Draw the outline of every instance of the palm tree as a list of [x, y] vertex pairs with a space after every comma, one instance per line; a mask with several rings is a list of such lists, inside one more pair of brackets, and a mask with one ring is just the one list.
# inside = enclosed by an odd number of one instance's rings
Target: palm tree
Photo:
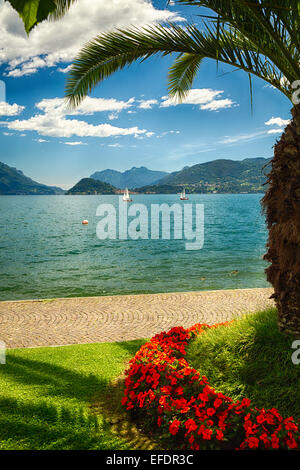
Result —
[[190, 88], [204, 58], [209, 58], [232, 66], [249, 73], [250, 87], [252, 74], [261, 78], [281, 91], [293, 104], [291, 122], [286, 128], [280, 140], [276, 144], [271, 170], [267, 180], [268, 188], [262, 202], [262, 206], [265, 212], [269, 234], [265, 259], [271, 263], [266, 270], [267, 278], [274, 288], [274, 296], [278, 310], [278, 323], [281, 331], [300, 336], [300, 106], [295, 87], [300, 88], [299, 28], [300, 4], [297, 0], [176, 0], [180, 3], [209, 8], [212, 13], [203, 18], [203, 26], [201, 30], [193, 24], [182, 25], [168, 24], [141, 28], [119, 29], [99, 35], [85, 46], [75, 59], [68, 77], [66, 87], [66, 96], [71, 106], [77, 106], [97, 84], [119, 70], [139, 59], [144, 60], [156, 54], [167, 55], [178, 54], [169, 70], [168, 81], [168, 93], [175, 98], [182, 99]]

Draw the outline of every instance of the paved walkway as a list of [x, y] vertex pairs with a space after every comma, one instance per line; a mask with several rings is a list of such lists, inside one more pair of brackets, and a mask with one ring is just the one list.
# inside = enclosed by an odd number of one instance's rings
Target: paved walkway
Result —
[[7, 348], [47, 346], [87, 343], [110, 342], [146, 338], [175, 326], [181, 325], [187, 327], [199, 322], [205, 322], [209, 324], [230, 320], [243, 314], [252, 312], [273, 305], [273, 301], [269, 299], [273, 289], [260, 289], [221, 290], [180, 293], [106, 296], [96, 297], [44, 300], [0, 302], [0, 339], [6, 343]]

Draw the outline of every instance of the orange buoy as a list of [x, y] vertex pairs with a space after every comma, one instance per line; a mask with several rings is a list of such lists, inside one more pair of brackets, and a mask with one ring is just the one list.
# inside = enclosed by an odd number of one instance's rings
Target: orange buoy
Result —
[[84, 220], [83, 219], [82, 224], [87, 225], [88, 224], [88, 220]]

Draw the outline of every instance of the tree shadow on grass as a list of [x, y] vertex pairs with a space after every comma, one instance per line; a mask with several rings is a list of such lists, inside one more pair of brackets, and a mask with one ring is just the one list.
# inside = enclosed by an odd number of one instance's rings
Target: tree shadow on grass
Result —
[[[62, 406], [57, 406], [44, 402], [40, 402], [36, 404], [25, 402], [10, 398], [0, 399], [0, 449], [106, 449], [111, 447], [107, 443], [109, 440], [109, 432], [107, 432], [103, 441], [103, 429], [96, 416], [85, 412], [83, 408], [70, 408]], [[117, 439], [113, 438], [116, 444]]]
[[139, 339], [130, 341], [119, 342], [117, 343], [123, 350], [129, 352], [131, 357], [135, 357], [134, 356], [141, 347], [143, 345], [150, 340], [146, 338], [141, 338], [143, 339]]
[[92, 412], [96, 414], [100, 414], [104, 416], [106, 421], [110, 426], [113, 433], [118, 436], [124, 439], [131, 450], [166, 450], [164, 443], [160, 441], [158, 435], [152, 434], [151, 430], [147, 432], [145, 431], [144, 424], [142, 417], [142, 412], [138, 419], [136, 415], [131, 415], [121, 404], [122, 397], [124, 396], [124, 391], [125, 385], [124, 383], [125, 375], [124, 373], [113, 380], [110, 384], [109, 390], [101, 394], [95, 394], [92, 398], [90, 405]]
[[42, 361], [34, 360], [18, 356], [9, 355], [5, 367], [1, 368], [1, 375], [9, 377], [16, 383], [32, 386], [42, 386], [43, 396], [62, 397], [72, 399], [83, 400], [98, 390], [103, 390], [107, 385], [108, 381], [98, 376], [91, 374], [78, 373], [74, 371], [61, 366]]
[[[5, 367], [1, 368], [1, 375], [9, 377], [16, 383], [31, 386], [42, 386], [43, 394], [44, 397], [50, 396], [64, 397], [69, 399], [86, 400], [95, 393], [104, 390], [110, 382], [104, 377], [90, 373], [85, 374], [84, 372], [80, 373], [62, 366], [49, 362], [26, 358], [11, 354], [7, 356], [7, 361]], [[138, 340], [117, 343], [119, 346], [133, 357], [139, 348], [144, 344], [146, 340], [142, 339]]]
[[[1, 375], [8, 378], [11, 382], [17, 384], [20, 391], [24, 385], [24, 394], [20, 393], [20, 398], [10, 398], [0, 397], [0, 449], [121, 449], [130, 448], [118, 434], [111, 432], [111, 424], [107, 418], [108, 414], [106, 409], [111, 397], [111, 386], [107, 378], [92, 374], [80, 373], [62, 366], [45, 361], [35, 360], [13, 355], [8, 355], [6, 366], [1, 369]], [[144, 342], [142, 339], [137, 341], [120, 343], [121, 347], [133, 356], [137, 350]], [[88, 407], [90, 399], [95, 395], [99, 397], [103, 396], [102, 401], [103, 406], [101, 410]]]

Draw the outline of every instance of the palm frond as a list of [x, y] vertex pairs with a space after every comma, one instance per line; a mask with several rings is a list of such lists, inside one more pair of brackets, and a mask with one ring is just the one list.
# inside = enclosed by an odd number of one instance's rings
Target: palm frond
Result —
[[180, 3], [188, 5], [207, 7], [215, 13], [216, 17], [211, 17], [211, 21], [220, 21], [234, 29], [260, 47], [260, 51], [265, 54], [274, 61], [276, 59], [279, 64], [282, 60], [289, 63], [290, 73], [294, 81], [299, 73], [299, 65], [300, 57], [299, 53], [300, 25], [300, 5], [298, 0], [176, 0]]
[[291, 91], [283, 80], [285, 76], [289, 81], [293, 76], [290, 69], [288, 60], [282, 60], [280, 64], [260, 52], [258, 41], [254, 42], [238, 33], [237, 29], [229, 30], [220, 23], [217, 35], [215, 26], [207, 25], [203, 33], [193, 25], [182, 27], [175, 24], [168, 24], [142, 28], [133, 28], [126, 30], [118, 30], [100, 35], [86, 45], [75, 59], [67, 79], [66, 90], [66, 95], [71, 106], [77, 106], [87, 94], [100, 82], [119, 70], [139, 59], [144, 60], [156, 54], [167, 55], [178, 53], [179, 56], [170, 70], [169, 76], [170, 82], [169, 90], [171, 94], [183, 97], [192, 83], [199, 66], [203, 58], [210, 58], [233, 66], [263, 79], [276, 87], [287, 96], [291, 98]]
[[100, 82], [112, 74], [139, 59], [144, 60], [156, 54], [166, 55], [174, 53], [197, 52], [193, 50], [189, 35], [183, 30], [171, 25], [165, 26], [159, 25], [157, 26], [140, 28], [133, 28], [126, 30], [120, 29], [100, 35], [88, 43], [81, 51], [74, 61], [67, 78], [66, 89], [66, 95], [70, 105], [74, 106], [78, 105], [87, 94]]
[[48, 19], [54, 21], [61, 19], [69, 10], [72, 5], [78, 1], [79, 0], [54, 0], [56, 7], [54, 11], [55, 12], [50, 13]]
[[179, 101], [183, 100], [190, 89], [196, 76], [201, 63], [204, 57], [198, 54], [184, 53], [186, 54], [181, 55], [175, 60], [173, 65], [170, 67], [168, 77], [168, 90], [171, 96], [178, 98]]

